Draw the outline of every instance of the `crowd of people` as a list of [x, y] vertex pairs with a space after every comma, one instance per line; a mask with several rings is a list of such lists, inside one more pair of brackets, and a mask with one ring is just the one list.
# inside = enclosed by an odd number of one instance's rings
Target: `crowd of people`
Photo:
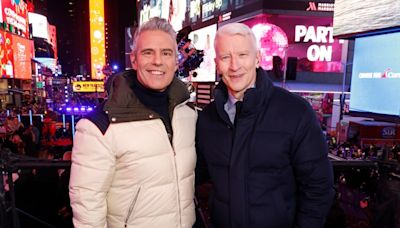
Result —
[[389, 161], [400, 162], [400, 144], [395, 143], [377, 144], [361, 144], [357, 142], [346, 141], [342, 143], [338, 144], [336, 138], [332, 136], [328, 136], [327, 144], [328, 144], [330, 153], [340, 158], [348, 160], [372, 160]]

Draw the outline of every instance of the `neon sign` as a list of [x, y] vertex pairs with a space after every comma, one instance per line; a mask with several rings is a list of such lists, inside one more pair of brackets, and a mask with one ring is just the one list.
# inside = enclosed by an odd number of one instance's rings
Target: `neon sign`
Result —
[[319, 26], [313, 26], [295, 25], [295, 42], [301, 42], [306, 43], [310, 42], [327, 44], [329, 45], [320, 45], [314, 44], [309, 46], [307, 52], [307, 59], [311, 61], [332, 61], [332, 44], [334, 43], [333, 34], [333, 27]]

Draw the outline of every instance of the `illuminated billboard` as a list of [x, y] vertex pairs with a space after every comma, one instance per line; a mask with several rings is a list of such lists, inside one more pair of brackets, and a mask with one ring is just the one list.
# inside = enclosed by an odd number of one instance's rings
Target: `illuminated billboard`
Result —
[[169, 13], [170, 5], [170, 0], [166, 1], [158, 0], [143, 0], [139, 2], [139, 9], [140, 15], [139, 20], [139, 24], [142, 24], [146, 22], [151, 18], [154, 17], [158, 17], [163, 18], [169, 20], [170, 11]]
[[125, 30], [125, 65], [126, 69], [132, 69], [132, 65], [130, 59], [130, 55], [132, 51], [133, 47], [133, 42], [134, 34], [136, 30], [136, 27], [126, 27]]
[[57, 59], [58, 59], [57, 42], [57, 37], [56, 26], [49, 24], [49, 42], [52, 46], [54, 53], [54, 58]]
[[48, 41], [49, 41], [49, 31], [47, 17], [44, 16], [39, 14], [33, 13], [28, 13], [29, 23], [30, 24], [32, 25], [32, 36], [34, 37], [43, 38]]
[[89, 18], [90, 24], [90, 35], [91, 57], [91, 75], [92, 79], [103, 79], [104, 77], [102, 70], [105, 65], [105, 35], [104, 22], [105, 24], [104, 17], [104, 0], [89, 0], [89, 7], [90, 15], [89, 13], [90, 20]]
[[51, 73], [54, 74], [58, 73], [57, 64], [57, 60], [53, 58], [41, 57], [35, 57], [34, 60], [36, 62], [41, 63], [39, 64], [51, 70]]
[[13, 72], [14, 70], [13, 62], [14, 58], [13, 57], [12, 38], [11, 34], [0, 30], [0, 55], [1, 73], [1, 77], [4, 78], [13, 78], [14, 76]]
[[73, 82], [73, 92], [104, 92], [104, 82], [100, 81], [77, 81]]
[[179, 31], [183, 27], [183, 23], [185, 20], [187, 4], [187, 1], [177, 0], [171, 0], [171, 2], [169, 12], [169, 21], [170, 23], [173, 27], [175, 31]]
[[214, 58], [215, 58], [214, 44], [214, 40], [216, 33], [217, 28], [216, 24], [194, 31], [189, 34], [189, 39], [191, 40], [191, 44], [198, 50], [203, 50], [204, 54], [203, 60], [199, 67], [193, 71], [197, 73], [196, 77], [191, 77], [190, 81], [197, 82], [208, 82], [215, 81], [216, 77], [215, 76], [215, 72], [216, 70]]
[[1, 22], [5, 22], [9, 25], [11, 25], [22, 32], [23, 37], [28, 37], [29, 32], [28, 28], [29, 28], [27, 21], [28, 14], [27, 5], [24, 1], [20, 0], [1, 0], [1, 13], [2, 17], [0, 19]]
[[32, 56], [31, 41], [27, 39], [14, 35], [12, 35], [12, 44], [14, 63], [14, 74], [16, 79], [31, 79], [31, 75], [32, 67], [31, 62]]
[[[342, 40], [332, 38], [333, 34], [332, 17], [315, 17], [305, 16], [283, 15], [271, 15], [263, 14], [251, 19], [247, 20], [243, 22], [255, 31], [258, 36], [259, 45], [261, 49], [262, 58], [261, 66], [266, 70], [271, 70], [273, 67], [273, 57], [276, 56], [284, 60], [288, 58], [293, 59], [297, 59], [297, 71], [326, 72], [331, 72], [342, 73], [342, 62], [346, 61], [342, 55]], [[269, 29], [262, 29], [263, 27]]]

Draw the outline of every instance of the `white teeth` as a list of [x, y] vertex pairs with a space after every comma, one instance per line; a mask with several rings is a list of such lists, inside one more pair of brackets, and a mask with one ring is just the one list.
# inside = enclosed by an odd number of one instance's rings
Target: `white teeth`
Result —
[[160, 75], [164, 74], [164, 72], [158, 71], [150, 71], [151, 74]]

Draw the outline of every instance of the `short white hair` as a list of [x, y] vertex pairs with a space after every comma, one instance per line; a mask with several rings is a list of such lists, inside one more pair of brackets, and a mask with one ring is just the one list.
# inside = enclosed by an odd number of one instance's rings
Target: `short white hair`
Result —
[[217, 44], [218, 46], [217, 41], [218, 36], [225, 35], [233, 35], [250, 36], [251, 40], [252, 40], [252, 44], [256, 52], [258, 49], [257, 40], [255, 35], [253, 31], [246, 25], [242, 23], [229, 23], [219, 28], [216, 34], [214, 42], [214, 47], [216, 50]]

